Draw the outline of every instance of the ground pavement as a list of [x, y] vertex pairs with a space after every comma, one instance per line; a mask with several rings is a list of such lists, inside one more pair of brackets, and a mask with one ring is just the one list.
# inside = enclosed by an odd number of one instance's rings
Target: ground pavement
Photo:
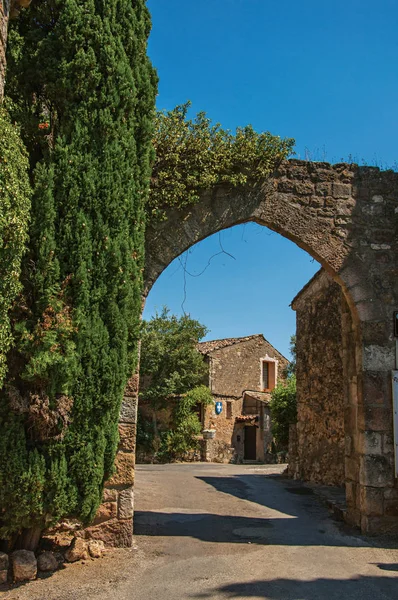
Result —
[[191, 599], [336, 600], [350, 599], [373, 600], [398, 600], [398, 556], [397, 541], [366, 538], [334, 521], [313, 489], [283, 477], [281, 466], [198, 464], [144, 465], [136, 467], [135, 550], [113, 551], [103, 559], [81, 565], [72, 565], [48, 578], [3, 593], [6, 600], [80, 600], [91, 598], [98, 600], [180, 600]]

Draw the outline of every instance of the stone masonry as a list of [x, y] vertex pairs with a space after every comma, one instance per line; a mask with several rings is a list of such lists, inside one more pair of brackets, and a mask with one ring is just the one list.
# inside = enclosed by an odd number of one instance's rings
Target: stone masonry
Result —
[[292, 301], [292, 308], [296, 311], [297, 325], [296, 362], [298, 415], [296, 433], [291, 434], [291, 444], [289, 448], [289, 473], [296, 478], [331, 485], [343, 486], [345, 482], [345, 459], [344, 400], [342, 338], [342, 304], [346, 304], [340, 286], [322, 269], [315, 276]]
[[[334, 165], [291, 160], [283, 162], [266, 183], [233, 188], [222, 185], [204, 194], [196, 205], [179, 210], [169, 209], [165, 221], [147, 226], [146, 238], [145, 296], [161, 273], [176, 257], [199, 241], [225, 228], [251, 221], [264, 225], [288, 238], [313, 256], [340, 286], [346, 302], [342, 310], [342, 338], [343, 392], [345, 408], [345, 474], [349, 521], [360, 525], [364, 533], [398, 531], [398, 485], [394, 475], [393, 430], [391, 384], [391, 371], [395, 366], [395, 341], [393, 337], [393, 311], [398, 309], [398, 173], [343, 163]], [[117, 475], [105, 492], [105, 498], [110, 492], [118, 509], [122, 506], [119, 493], [129, 493], [129, 515], [132, 511], [132, 489], [134, 466], [135, 405], [137, 401], [137, 377], [128, 387], [121, 415], [121, 442], [117, 460]], [[130, 543], [132, 520], [123, 511], [94, 527], [95, 535], [104, 538], [103, 528], [108, 542], [117, 545]]]

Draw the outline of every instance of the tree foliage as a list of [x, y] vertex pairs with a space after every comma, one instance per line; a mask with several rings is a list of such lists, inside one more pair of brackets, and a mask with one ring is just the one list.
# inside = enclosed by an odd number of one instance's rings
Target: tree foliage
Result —
[[271, 393], [271, 399], [270, 406], [272, 421], [272, 431], [278, 450], [287, 449], [289, 441], [289, 425], [295, 423], [297, 419], [296, 386], [296, 379], [295, 375], [291, 375], [286, 381], [282, 381], [278, 383]]
[[249, 181], [255, 182], [266, 178], [273, 170], [277, 164], [292, 152], [294, 140], [289, 138], [283, 139], [268, 132], [258, 133], [250, 126], [238, 128], [235, 133], [221, 128], [220, 124], [212, 124], [205, 112], [201, 112], [193, 119], [188, 118], [189, 102], [169, 111], [161, 111], [157, 113], [154, 143], [156, 154], [151, 183], [151, 189], [148, 204], [148, 212], [151, 218], [162, 219], [166, 207], [181, 207], [195, 203], [199, 200], [201, 192], [221, 183], [226, 183], [232, 186], [242, 185]]
[[186, 315], [179, 318], [170, 314], [166, 308], [161, 313], [143, 324], [140, 373], [142, 389], [140, 396], [142, 400], [150, 403], [153, 411], [173, 405], [171, 430], [157, 432], [149, 425], [139, 420], [139, 439], [149, 450], [155, 436], [159, 435], [161, 439], [157, 453], [165, 459], [183, 458], [184, 454], [196, 446], [195, 436], [201, 432], [201, 424], [193, 409], [199, 404], [207, 404], [212, 401], [212, 395], [208, 387], [202, 384], [207, 371], [207, 367], [197, 349], [197, 343], [208, 331], [202, 324]]
[[145, 205], [149, 187], [156, 77], [145, 52], [151, 22], [144, 0], [47, 0], [33, 3], [15, 23], [9, 37], [8, 78], [6, 92], [13, 98], [13, 116], [21, 125], [22, 134], [30, 156], [31, 175], [34, 187], [29, 249], [23, 267], [23, 289], [17, 309], [13, 314], [15, 346], [9, 356], [9, 376], [0, 401], [0, 534], [6, 535], [31, 527], [40, 527], [70, 514], [87, 522], [92, 519], [101, 500], [103, 483], [112, 471], [117, 442], [117, 424], [123, 390], [136, 362], [142, 287]]
[[0, 109], [0, 390], [6, 373], [6, 358], [11, 346], [12, 336], [10, 318], [10, 311], [21, 287], [20, 280], [21, 262], [27, 240], [27, 235], [30, 210], [31, 191], [28, 173], [28, 157], [20, 137], [19, 128], [11, 122], [6, 109], [3, 105]]

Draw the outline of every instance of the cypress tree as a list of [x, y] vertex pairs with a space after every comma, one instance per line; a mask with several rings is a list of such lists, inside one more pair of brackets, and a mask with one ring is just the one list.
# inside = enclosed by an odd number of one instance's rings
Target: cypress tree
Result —
[[144, 236], [144, 206], [148, 193], [152, 155], [152, 126], [157, 77], [145, 53], [151, 23], [144, 0], [48, 0], [32, 4], [10, 31], [8, 93], [14, 101], [14, 117], [19, 121], [30, 156], [33, 192], [29, 250], [23, 269], [23, 293], [13, 316], [16, 343], [9, 357], [9, 376], [0, 401], [0, 534], [4, 537], [24, 529], [39, 528], [71, 514], [89, 523], [101, 502], [103, 483], [111, 473], [117, 444], [117, 425], [123, 389], [135, 366], [141, 302]]

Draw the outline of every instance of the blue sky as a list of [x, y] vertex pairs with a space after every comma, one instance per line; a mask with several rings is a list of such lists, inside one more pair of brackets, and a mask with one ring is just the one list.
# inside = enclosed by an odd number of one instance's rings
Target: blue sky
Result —
[[[352, 0], [328, 2], [280, 0], [148, 0], [148, 6], [152, 16], [152, 31], [149, 43], [149, 54], [160, 76], [158, 107], [168, 109], [191, 99], [193, 113], [204, 109], [211, 119], [231, 129], [250, 123], [259, 131], [267, 130], [277, 135], [296, 138], [296, 157], [338, 162], [342, 159], [386, 167], [397, 162], [398, 115], [398, 3], [394, 0]], [[221, 244], [234, 258], [223, 254], [215, 257], [201, 277], [186, 277], [179, 261], [170, 265], [157, 282], [149, 295], [144, 316], [148, 318], [165, 304], [176, 314], [181, 314], [183, 308], [210, 328], [209, 338], [237, 336], [260, 332], [284, 354], [288, 353], [289, 339], [295, 328], [295, 314], [288, 306], [294, 296], [319, 267], [312, 258], [289, 241], [253, 223], [221, 232]], [[197, 274], [205, 268], [211, 256], [220, 250], [219, 235], [198, 244], [182, 259], [190, 273]]]

